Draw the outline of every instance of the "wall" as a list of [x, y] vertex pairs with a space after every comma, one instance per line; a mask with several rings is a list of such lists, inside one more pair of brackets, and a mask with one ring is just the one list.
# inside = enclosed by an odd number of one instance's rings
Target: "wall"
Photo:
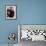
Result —
[[[18, 2], [17, 4], [17, 0], [16, 1], [14, 0], [0, 0], [0, 44], [7, 44], [9, 42], [8, 38], [8, 34], [11, 32], [16, 32], [16, 36], [18, 34], [17, 25], [19, 21], [19, 17], [18, 19], [19, 15], [18, 16], [17, 14], [17, 19], [15, 20], [6, 20], [5, 17], [5, 6], [9, 4], [17, 5], [16, 6], [17, 8]], [[15, 42], [18, 43], [17, 39], [19, 38], [17, 38]], [[18, 14], [18, 12], [16, 13]]]
[[20, 24], [46, 24], [46, 0], [22, 0], [24, 1], [20, 1], [20, 10], [21, 8], [20, 13], [21, 13], [20, 16]]
[[[46, 0], [0, 0], [0, 44], [7, 44], [8, 42], [7, 35], [8, 37], [9, 32], [16, 32], [17, 35], [18, 30], [17, 29], [17, 25], [20, 24], [46, 24]], [[8, 4], [15, 4], [17, 8], [17, 19], [15, 20], [5, 20], [5, 5], [7, 5]], [[17, 40], [16, 38], [16, 42], [17, 44]]]

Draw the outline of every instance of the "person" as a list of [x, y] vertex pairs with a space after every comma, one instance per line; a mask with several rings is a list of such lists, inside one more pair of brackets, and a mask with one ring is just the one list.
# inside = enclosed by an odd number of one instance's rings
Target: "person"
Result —
[[13, 7], [9, 7], [7, 10], [7, 17], [14, 17], [14, 11]]

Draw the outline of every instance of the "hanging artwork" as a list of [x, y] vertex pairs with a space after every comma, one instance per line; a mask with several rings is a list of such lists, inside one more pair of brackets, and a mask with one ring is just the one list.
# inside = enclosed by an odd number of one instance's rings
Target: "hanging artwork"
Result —
[[6, 17], [5, 15], [6, 19], [12, 19], [10, 20], [15, 19], [16, 19], [16, 6], [14, 5], [6, 5], [6, 9], [5, 7], [6, 11]]

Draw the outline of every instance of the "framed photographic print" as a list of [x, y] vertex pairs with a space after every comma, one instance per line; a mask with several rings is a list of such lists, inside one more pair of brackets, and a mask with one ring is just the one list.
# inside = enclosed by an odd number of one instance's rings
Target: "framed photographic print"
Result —
[[5, 7], [6, 13], [5, 11], [6, 15], [6, 17], [5, 15], [6, 19], [8, 19], [12, 20], [16, 19], [16, 5], [6, 5], [6, 9]]

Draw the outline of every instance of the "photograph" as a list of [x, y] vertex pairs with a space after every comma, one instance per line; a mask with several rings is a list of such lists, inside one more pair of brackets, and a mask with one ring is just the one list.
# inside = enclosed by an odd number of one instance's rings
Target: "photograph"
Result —
[[14, 19], [12, 20], [16, 19], [16, 5], [6, 5], [6, 9], [5, 7], [6, 11], [5, 10], [6, 14], [5, 18], [6, 16], [6, 19], [12, 19], [10, 20]]

